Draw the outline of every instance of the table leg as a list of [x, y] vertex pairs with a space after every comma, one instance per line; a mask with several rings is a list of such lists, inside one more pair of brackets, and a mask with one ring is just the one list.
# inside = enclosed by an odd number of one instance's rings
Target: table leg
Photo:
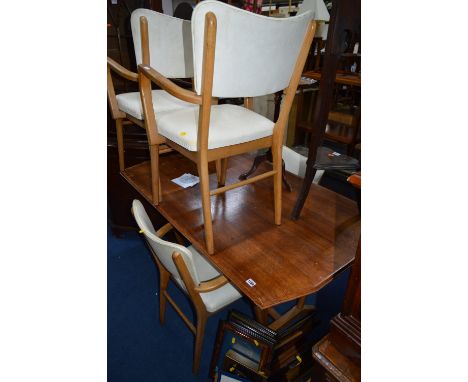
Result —
[[296, 305], [289, 310], [271, 323], [269, 324], [269, 328], [274, 330], [278, 330], [286, 324], [304, 311], [315, 311], [315, 307], [311, 305], [305, 305], [305, 297], [303, 297], [298, 299]]
[[[239, 180], [244, 180], [248, 178], [252, 173], [254, 173], [260, 164], [265, 161], [272, 162], [272, 153], [270, 148], [265, 154], [259, 155], [255, 157], [253, 164], [250, 170], [245, 173], [244, 173], [239, 176]], [[282, 181], [285, 188], [290, 192], [292, 191], [292, 187], [289, 183], [286, 178], [285, 169], [285, 163], [283, 159], [282, 162]]]
[[260, 308], [256, 305], [254, 305], [254, 309], [255, 313], [256, 321], [263, 325], [267, 326], [268, 324], [268, 309], [262, 309]]
[[250, 175], [254, 173], [259, 165], [264, 161], [266, 161], [268, 157], [268, 154], [269, 152], [271, 157], [271, 153], [270, 151], [266, 153], [261, 155], [256, 156], [253, 163], [252, 167], [247, 172], [242, 174], [239, 176], [239, 180], [243, 180], [247, 179]]

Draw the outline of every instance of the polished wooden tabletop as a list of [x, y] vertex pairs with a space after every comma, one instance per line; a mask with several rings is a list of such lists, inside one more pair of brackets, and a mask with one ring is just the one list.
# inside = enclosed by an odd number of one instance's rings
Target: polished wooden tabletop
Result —
[[[204, 247], [201, 201], [198, 185], [185, 189], [169, 181], [185, 173], [197, 174], [195, 164], [176, 153], [171, 153], [161, 157], [160, 167], [162, 191], [162, 202], [155, 208], [184, 236], [222, 272], [226, 277], [261, 310], [314, 293], [320, 289], [349, 266], [354, 259], [360, 234], [360, 216], [355, 202], [320, 186], [312, 185], [300, 219], [295, 222], [289, 219], [302, 180], [287, 172], [287, 178], [293, 188], [293, 192], [283, 191], [283, 221], [280, 227], [274, 224], [272, 180], [268, 179], [251, 184], [211, 197], [211, 205], [216, 253], [209, 256]], [[151, 204], [150, 170], [149, 161], [124, 170], [121, 175]], [[253, 157], [246, 155], [229, 158], [226, 185], [235, 182], [239, 175], [250, 168]], [[213, 168], [210, 172], [211, 188], [216, 188], [216, 175]], [[258, 173], [269, 170], [271, 165], [265, 162], [259, 166]], [[256, 285], [248, 286], [247, 279], [252, 279]]]
[[[360, 75], [356, 75], [344, 73], [341, 73], [337, 72], [335, 82], [340, 84], [347, 85], [356, 86], [360, 87], [361, 85], [361, 79]], [[307, 71], [302, 74], [302, 76], [320, 81], [321, 79], [321, 72], [317, 71]]]

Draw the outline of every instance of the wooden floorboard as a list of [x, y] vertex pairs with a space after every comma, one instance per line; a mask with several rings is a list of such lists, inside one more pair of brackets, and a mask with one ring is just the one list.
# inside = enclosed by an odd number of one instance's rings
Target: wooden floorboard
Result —
[[[281, 226], [274, 225], [273, 200], [273, 184], [270, 178], [211, 197], [211, 206], [215, 244], [215, 255], [208, 255], [205, 250], [199, 185], [184, 190], [170, 180], [186, 173], [197, 175], [196, 165], [177, 153], [162, 155], [160, 168], [162, 189], [162, 202], [155, 208], [235, 285], [257, 305], [263, 309], [316, 292], [349, 266], [354, 258], [360, 233], [360, 219], [358, 210], [355, 202], [320, 186], [312, 185], [300, 219], [295, 222], [289, 219], [302, 180], [288, 173], [287, 177], [293, 188], [292, 192], [283, 189], [283, 221]], [[137, 191], [151, 203], [149, 161], [124, 170], [121, 174]], [[250, 168], [253, 156], [246, 155], [229, 158], [226, 184], [235, 183], [239, 175]], [[213, 166], [210, 172], [211, 189], [216, 188], [216, 176]], [[263, 163], [255, 174], [271, 170], [271, 165]], [[246, 279], [253, 279], [256, 284], [253, 288], [246, 283]]]

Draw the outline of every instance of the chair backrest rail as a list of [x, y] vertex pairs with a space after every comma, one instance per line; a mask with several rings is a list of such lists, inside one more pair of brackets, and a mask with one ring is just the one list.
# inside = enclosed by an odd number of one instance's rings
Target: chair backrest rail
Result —
[[148, 19], [149, 41], [151, 47], [149, 57], [150, 65], [167, 78], [186, 78], [193, 77], [193, 68], [192, 43], [190, 21], [180, 19], [147, 9], [136, 9], [131, 16], [131, 27], [137, 65], [143, 63], [141, 44], [140, 17], [144, 16]]
[[195, 266], [191, 252], [186, 248], [184, 246], [167, 241], [157, 237], [155, 230], [142, 204], [139, 200], [134, 200], [132, 206], [133, 214], [138, 225], [143, 232], [144, 236], [161, 263], [172, 276], [182, 280], [182, 278], [172, 258], [174, 252], [178, 253], [182, 256], [193, 281], [197, 286], [200, 282], [199, 276]]
[[205, 17], [210, 11], [216, 15], [217, 25], [213, 86], [212, 97], [251, 97], [274, 93], [284, 89], [288, 86], [312, 12], [307, 12], [299, 16], [281, 19], [258, 15], [214, 0], [205, 0], [197, 5], [192, 16], [192, 29], [195, 91], [200, 95], [202, 91], [204, 50]]

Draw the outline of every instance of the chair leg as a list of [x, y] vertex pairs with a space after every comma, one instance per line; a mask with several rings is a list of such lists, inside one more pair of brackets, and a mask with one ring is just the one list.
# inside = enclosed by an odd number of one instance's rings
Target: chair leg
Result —
[[227, 168], [227, 164], [228, 158], [222, 158], [224, 159], [220, 159], [216, 160], [216, 170], [218, 182], [218, 187], [221, 187], [225, 185]]
[[201, 357], [204, 337], [204, 333], [207, 319], [208, 317], [206, 312], [197, 312], [197, 323], [194, 354], [193, 366], [193, 370], [192, 368], [193, 373], [198, 373]]
[[160, 201], [160, 196], [159, 163], [159, 145], [155, 144], [150, 146], [151, 171], [152, 198], [153, 205], [158, 205]]
[[123, 120], [119, 117], [116, 121], [117, 144], [118, 150], [119, 168], [121, 172], [125, 169], [124, 156], [124, 148], [123, 127]]
[[273, 175], [274, 189], [274, 216], [276, 225], [280, 225], [282, 218], [282, 156], [281, 147], [277, 148], [274, 144], [272, 148], [273, 170], [277, 172]]
[[216, 171], [218, 183], [218, 187], [222, 186], [221, 182], [222, 170], [222, 159], [217, 159], [215, 162]]
[[222, 173], [221, 174], [221, 184], [224, 185], [225, 185], [226, 179], [227, 170], [228, 158], [223, 158], [221, 164]]
[[209, 191], [209, 183], [208, 162], [205, 160], [200, 160], [198, 163], [198, 169], [200, 180], [200, 192], [202, 200], [203, 215], [204, 221], [204, 227], [206, 247], [209, 254], [214, 254], [214, 246], [213, 233], [211, 211], [211, 207]]
[[168, 285], [170, 278], [170, 273], [165, 270], [160, 268], [160, 315], [159, 317], [161, 325], [163, 325], [165, 320], [166, 301], [167, 301], [166, 297], [166, 293]]

